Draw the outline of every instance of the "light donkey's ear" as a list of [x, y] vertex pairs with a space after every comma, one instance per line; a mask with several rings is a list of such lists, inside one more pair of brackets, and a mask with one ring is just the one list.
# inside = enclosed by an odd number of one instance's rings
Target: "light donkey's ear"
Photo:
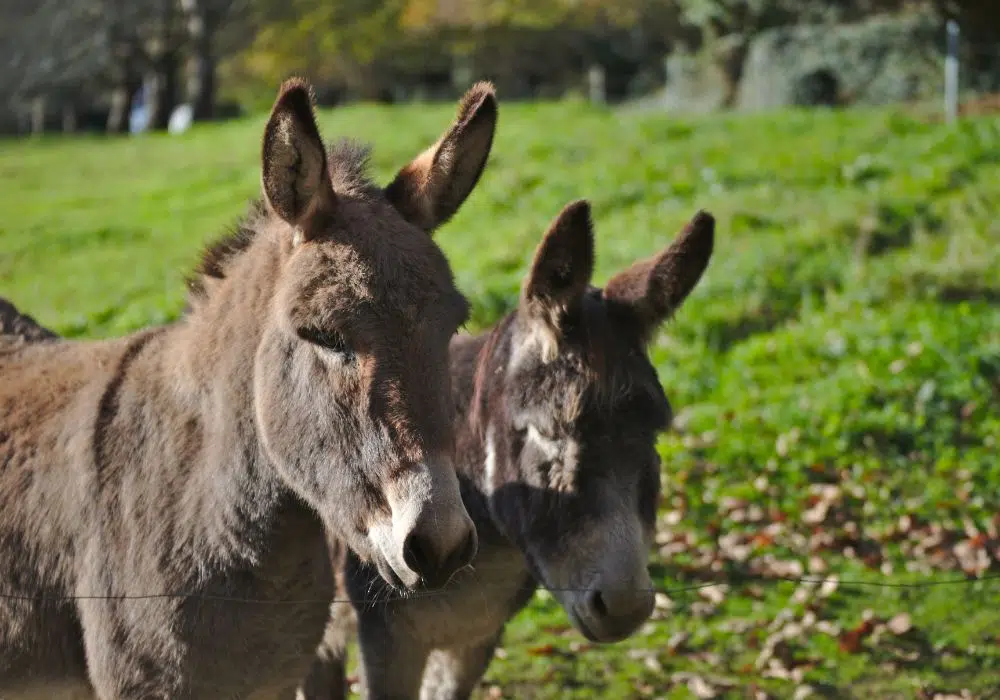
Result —
[[264, 133], [262, 151], [262, 188], [267, 205], [283, 220], [297, 228], [297, 237], [307, 237], [309, 233], [308, 220], [319, 211], [332, 209], [335, 199], [329, 174], [324, 146], [316, 124], [313, 107], [314, 98], [311, 86], [300, 78], [291, 78], [282, 84]]
[[387, 197], [408, 221], [430, 233], [446, 222], [454, 215], [478, 182], [490, 152], [497, 118], [497, 103], [493, 86], [487, 82], [479, 82], [470, 89], [461, 100], [456, 120], [450, 129], [434, 144], [399, 171], [395, 179], [385, 190]]
[[671, 316], [680, 306], [699, 281], [708, 264], [713, 251], [715, 222], [714, 217], [705, 211], [699, 211], [685, 227], [671, 245], [658, 255], [635, 264], [612, 278], [605, 287], [604, 297], [632, 310], [639, 324], [644, 342], [648, 341], [657, 326]]
[[552, 331], [558, 331], [560, 319], [564, 312], [582, 298], [590, 283], [594, 264], [594, 241], [589, 202], [585, 200], [577, 200], [567, 205], [553, 221], [536, 251], [532, 267], [522, 286], [521, 299], [521, 310], [531, 318], [544, 321]]

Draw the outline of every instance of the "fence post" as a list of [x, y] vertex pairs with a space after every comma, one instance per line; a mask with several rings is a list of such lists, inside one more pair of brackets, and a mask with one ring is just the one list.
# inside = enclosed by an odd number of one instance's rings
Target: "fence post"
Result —
[[588, 72], [588, 78], [589, 98], [592, 103], [598, 104], [602, 104], [606, 102], [605, 79], [605, 73], [604, 68], [598, 65], [593, 65]]
[[947, 123], [953, 123], [958, 116], [959, 68], [958, 50], [959, 42], [959, 26], [955, 20], [948, 20], [947, 25], [947, 52], [945, 62], [945, 111]]

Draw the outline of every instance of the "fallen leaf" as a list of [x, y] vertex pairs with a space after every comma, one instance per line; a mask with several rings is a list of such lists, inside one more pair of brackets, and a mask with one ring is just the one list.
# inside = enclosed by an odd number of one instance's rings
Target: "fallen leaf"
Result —
[[857, 628], [848, 631], [840, 635], [838, 642], [839, 647], [843, 652], [853, 654], [860, 652], [864, 639], [870, 635], [874, 631], [875, 625], [872, 619], [865, 619]]
[[898, 636], [904, 635], [913, 628], [911, 617], [908, 613], [900, 613], [891, 618], [886, 625], [890, 632]]
[[529, 654], [536, 656], [552, 656], [556, 654], [556, 649], [554, 645], [550, 644], [546, 644], [538, 646], [532, 647], [527, 650]]
[[718, 691], [704, 679], [699, 676], [695, 676], [688, 680], [687, 684], [690, 691], [698, 698], [705, 699], [709, 699], [717, 697]]
[[690, 637], [689, 633], [681, 631], [671, 636], [667, 642], [667, 652], [672, 655], [676, 654], [683, 649], [684, 645]]
[[655, 608], [659, 610], [668, 610], [674, 607], [674, 602], [664, 593], [658, 591], [655, 595]]
[[725, 583], [713, 586], [707, 586], [699, 589], [698, 594], [714, 605], [718, 605], [724, 602], [729, 587]]
[[813, 574], [820, 574], [826, 571], [828, 567], [825, 561], [821, 557], [813, 556], [808, 559], [808, 571]]

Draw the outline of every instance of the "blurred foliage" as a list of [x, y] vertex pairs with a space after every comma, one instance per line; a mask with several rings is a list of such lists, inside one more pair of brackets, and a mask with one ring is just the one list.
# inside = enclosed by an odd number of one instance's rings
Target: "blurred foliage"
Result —
[[678, 28], [676, 4], [665, 0], [386, 0], [347, 0], [335, 3], [324, 0], [252, 0], [258, 31], [250, 47], [233, 58], [226, 67], [228, 77], [269, 89], [291, 72], [303, 72], [337, 90], [366, 98], [384, 97], [386, 83], [402, 70], [413, 74], [436, 70], [446, 75], [453, 69], [453, 57], [468, 54], [471, 49], [505, 36], [505, 42], [516, 44], [520, 36], [529, 44], [534, 31], [583, 32], [587, 36], [601, 36], [603, 32], [640, 29], [645, 32], [667, 34]]
[[248, 73], [269, 84], [277, 84], [291, 73], [307, 74], [316, 82], [330, 82], [340, 77], [363, 88], [365, 83], [364, 67], [400, 40], [408, 0], [344, 0], [337, 2], [318, 0], [258, 0], [256, 9], [261, 15], [261, 25], [252, 44], [243, 56]]

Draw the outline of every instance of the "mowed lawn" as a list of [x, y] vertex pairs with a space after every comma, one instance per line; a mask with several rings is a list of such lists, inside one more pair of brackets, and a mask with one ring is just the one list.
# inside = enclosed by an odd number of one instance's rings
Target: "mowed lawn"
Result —
[[[899, 111], [805, 112], [685, 119], [649, 112], [604, 110], [577, 103], [502, 106], [491, 165], [465, 208], [438, 233], [462, 288], [474, 302], [474, 329], [491, 323], [514, 304], [522, 276], [545, 226], [566, 202], [589, 197], [597, 230], [597, 281], [663, 246], [698, 208], [717, 216], [716, 255], [700, 285], [651, 350], [677, 415], [673, 432], [661, 439], [665, 491], [653, 567], [660, 594], [655, 619], [630, 641], [604, 648], [587, 645], [552, 599], [542, 594], [512, 626], [479, 694], [484, 698], [842, 697], [925, 698], [968, 690], [972, 697], [1000, 697], [1000, 577], [1000, 528], [1000, 120], [983, 116], [948, 128]], [[261, 116], [229, 124], [198, 127], [185, 136], [0, 142], [0, 293], [63, 335], [102, 338], [178, 318], [184, 303], [184, 280], [203, 244], [223, 232], [258, 191]], [[454, 108], [445, 106], [357, 107], [322, 114], [325, 137], [353, 136], [375, 143], [373, 167], [382, 182], [444, 129]]]

